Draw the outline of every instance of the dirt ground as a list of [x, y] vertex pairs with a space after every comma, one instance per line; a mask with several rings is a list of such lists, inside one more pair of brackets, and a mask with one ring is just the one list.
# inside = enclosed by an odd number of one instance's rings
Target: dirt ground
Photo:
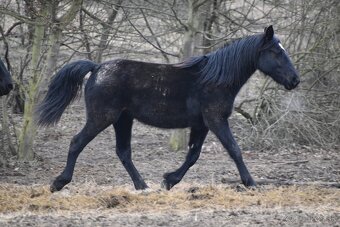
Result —
[[[132, 146], [133, 150], [133, 160], [137, 168], [151, 188], [147, 193], [147, 200], [162, 195], [164, 199], [170, 196], [182, 195], [186, 198], [200, 199], [204, 202], [180, 206], [186, 203], [185, 199], [167, 203], [160, 208], [150, 209], [154, 204], [146, 203], [145, 207], [139, 206], [139, 209], [129, 209], [129, 200], [121, 207], [110, 206], [84, 207], [80, 204], [70, 208], [36, 209], [34, 204], [25, 204], [28, 200], [17, 200], [21, 207], [0, 211], [0, 226], [231, 226], [250, 226], [263, 226], [286, 225], [293, 226], [340, 226], [340, 158], [337, 150], [322, 150], [305, 147], [300, 149], [285, 149], [278, 151], [261, 151], [243, 150], [245, 161], [252, 175], [259, 184], [258, 188], [253, 191], [242, 188], [235, 165], [213, 135], [209, 133], [199, 160], [188, 172], [182, 181], [169, 192], [164, 192], [160, 186], [163, 173], [179, 168], [185, 157], [186, 151], [174, 152], [168, 148], [169, 131], [154, 128], [135, 122], [133, 132]], [[73, 181], [60, 192], [50, 194], [47, 189], [52, 179], [61, 172], [65, 164], [68, 146], [71, 139], [84, 125], [85, 117], [82, 101], [73, 104], [64, 114], [59, 124], [53, 128], [40, 128], [35, 146], [38, 159], [34, 162], [19, 164], [14, 160], [10, 162], [8, 167], [0, 169], [0, 193], [3, 193], [0, 205], [4, 207], [7, 203], [4, 194], [12, 188], [19, 190], [9, 196], [19, 197], [19, 191], [23, 194], [31, 190], [42, 190], [45, 197], [50, 200], [56, 197], [67, 198], [67, 201], [77, 200], [77, 195], [87, 196], [86, 198], [97, 198], [97, 193], [113, 189], [122, 189], [127, 194], [126, 198], [133, 195], [143, 196], [143, 192], [136, 192], [130, 179], [115, 153], [115, 142], [113, 128], [109, 128], [96, 137], [84, 150], [78, 159]], [[229, 197], [230, 207], [225, 203], [219, 204], [214, 192], [217, 187], [224, 193], [236, 193], [246, 203], [233, 203], [234, 199]], [[314, 191], [299, 202], [284, 203], [286, 194], [302, 195], [305, 189]], [[209, 187], [213, 189], [208, 197], [192, 197], [193, 191]], [[278, 200], [268, 202], [268, 194], [281, 190]], [[255, 196], [261, 196], [261, 202], [247, 203], [247, 199], [255, 192]], [[325, 198], [314, 201], [316, 197]], [[326, 200], [326, 194], [332, 197]]]

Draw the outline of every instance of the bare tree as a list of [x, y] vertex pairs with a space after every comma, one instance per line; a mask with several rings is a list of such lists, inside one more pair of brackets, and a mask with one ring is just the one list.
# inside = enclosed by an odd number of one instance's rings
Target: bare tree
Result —
[[[235, 104], [234, 125], [242, 146], [257, 148], [271, 148], [275, 149], [293, 144], [328, 147], [333, 148], [339, 145], [340, 115], [339, 80], [339, 3], [335, 0], [287, 1], [265, 0], [245, 0], [239, 1], [217, 0], [193, 0], [179, 1], [173, 0], [153, 1], [131, 0], [126, 1], [118, 0], [111, 1], [103, 0], [92, 1], [36, 0], [7, 0], [0, 3], [0, 25], [3, 34], [0, 39], [1, 48], [8, 44], [9, 55], [8, 59], [17, 85], [14, 92], [7, 100], [3, 100], [2, 119], [7, 119], [8, 126], [2, 123], [2, 127], [10, 127], [13, 133], [13, 124], [18, 130], [18, 148], [13, 141], [13, 148], [21, 159], [33, 159], [33, 143], [37, 130], [33, 121], [34, 108], [39, 98], [39, 94], [43, 95], [55, 70], [72, 59], [79, 58], [89, 58], [99, 63], [114, 58], [128, 58], [153, 62], [174, 63], [194, 55], [204, 54], [246, 35], [262, 32], [264, 27], [273, 24], [283, 44], [292, 57], [300, 72], [302, 80], [299, 90], [289, 94], [265, 77], [256, 77], [241, 93]], [[173, 149], [186, 149], [186, 133], [182, 131], [180, 135], [175, 132], [170, 143]], [[8, 111], [8, 106], [15, 106], [17, 112], [23, 111], [23, 124], [11, 123], [11, 114], [5, 115]], [[0, 139], [4, 140], [6, 136], [2, 133]]]
[[[25, 2], [27, 11], [30, 15], [22, 15], [11, 10], [0, 8], [0, 11], [23, 22], [28, 24], [33, 28], [31, 53], [30, 70], [30, 75], [27, 86], [23, 87], [25, 94], [25, 98], [23, 123], [18, 142], [18, 155], [19, 159], [32, 160], [34, 156], [33, 147], [33, 143], [36, 132], [36, 128], [33, 117], [34, 112], [34, 108], [37, 103], [39, 95], [39, 91], [41, 87], [47, 87], [47, 78], [42, 75], [51, 75], [56, 65], [60, 44], [60, 36], [63, 29], [75, 18], [76, 13], [80, 8], [83, 0], [74, 0], [62, 16], [56, 16], [60, 1], [34, 1], [26, 0]], [[48, 43], [46, 50], [42, 49], [44, 41]], [[46, 62], [43, 58], [47, 51]], [[49, 36], [45, 36], [47, 32], [49, 32]], [[46, 21], [51, 22], [46, 25]]]

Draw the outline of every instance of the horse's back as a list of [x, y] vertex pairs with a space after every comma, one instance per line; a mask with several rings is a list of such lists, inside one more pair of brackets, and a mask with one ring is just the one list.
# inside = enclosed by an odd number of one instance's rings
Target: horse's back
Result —
[[95, 110], [106, 109], [107, 112], [110, 108], [117, 110], [126, 111], [135, 118], [140, 121], [153, 126], [165, 128], [180, 128], [189, 127], [194, 118], [199, 116], [199, 105], [197, 99], [197, 90], [195, 87], [195, 81], [194, 74], [190, 74], [187, 70], [179, 69], [169, 64], [159, 64], [120, 59], [103, 63], [95, 73], [90, 78], [87, 85], [87, 102], [87, 106], [90, 105]]

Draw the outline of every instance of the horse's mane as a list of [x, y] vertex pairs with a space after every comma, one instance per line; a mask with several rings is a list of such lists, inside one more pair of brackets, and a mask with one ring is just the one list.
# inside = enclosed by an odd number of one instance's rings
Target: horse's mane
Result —
[[0, 57], [0, 74], [6, 73], [7, 71], [5, 66]]
[[242, 80], [247, 79], [256, 69], [256, 60], [259, 49], [263, 39], [263, 35], [253, 35], [235, 41], [213, 52], [200, 56], [193, 57], [175, 65], [175, 67], [186, 69], [193, 69], [199, 75], [198, 82], [201, 84], [211, 84], [216, 85], [231, 86], [236, 83], [239, 84]]

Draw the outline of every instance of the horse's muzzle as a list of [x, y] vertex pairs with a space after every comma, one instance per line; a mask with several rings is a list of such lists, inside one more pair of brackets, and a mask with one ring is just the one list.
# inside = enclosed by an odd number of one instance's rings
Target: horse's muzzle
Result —
[[10, 83], [8, 84], [2, 89], [0, 89], [0, 96], [6, 95], [10, 93], [9, 92], [13, 89], [13, 85], [14, 84]]
[[292, 80], [287, 84], [286, 83], [285, 87], [287, 90], [291, 90], [295, 88], [299, 85], [300, 81], [299, 77], [297, 76], [298, 75], [294, 76]]

